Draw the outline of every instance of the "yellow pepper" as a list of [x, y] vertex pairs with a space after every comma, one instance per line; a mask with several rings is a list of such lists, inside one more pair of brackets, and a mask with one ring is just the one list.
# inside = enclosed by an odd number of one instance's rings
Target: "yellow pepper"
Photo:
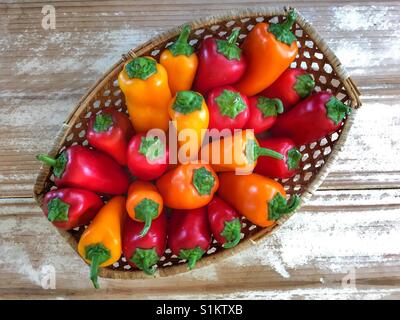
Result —
[[[177, 131], [178, 137], [178, 144], [180, 149], [178, 154], [180, 162], [185, 163], [193, 157], [197, 157], [198, 152], [204, 139], [205, 131], [208, 127], [209, 121], [209, 113], [208, 108], [201, 94], [193, 91], [178, 91], [174, 98], [170, 102], [168, 110], [171, 118]], [[182, 157], [186, 157], [186, 159], [182, 159]]]
[[78, 251], [81, 256], [87, 263], [91, 265], [90, 277], [96, 289], [100, 287], [97, 280], [98, 276], [98, 268], [108, 266], [118, 261], [121, 256], [122, 251], [121, 242], [121, 232], [122, 224], [124, 220], [126, 212], [125, 208], [126, 204], [125, 197], [121, 196], [115, 196], [99, 211], [87, 229], [83, 232], [78, 245]]
[[186, 24], [183, 28], [181, 33], [176, 41], [161, 53], [160, 62], [165, 68], [168, 74], [168, 80], [170, 89], [173, 96], [179, 91], [188, 90], [192, 87], [198, 64], [198, 59], [193, 47], [187, 43], [190, 32], [190, 27]]
[[168, 104], [171, 99], [171, 94], [168, 82], [167, 72], [163, 66], [159, 64], [151, 57], [139, 57], [127, 62], [118, 77], [118, 82], [121, 89], [125, 96], [127, 106], [131, 121], [135, 130], [137, 133], [146, 132], [151, 129], [158, 128], [164, 131], [168, 130], [169, 119], [168, 112]]

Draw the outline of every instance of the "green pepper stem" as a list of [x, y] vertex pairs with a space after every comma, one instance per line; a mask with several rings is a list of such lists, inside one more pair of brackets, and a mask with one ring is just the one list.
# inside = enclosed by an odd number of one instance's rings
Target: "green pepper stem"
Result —
[[195, 267], [196, 262], [202, 257], [205, 252], [198, 246], [196, 248], [190, 249], [181, 249], [179, 254], [179, 258], [187, 260], [188, 265], [188, 269], [191, 270]]
[[193, 54], [194, 50], [194, 49], [188, 42], [189, 36], [191, 31], [189, 25], [185, 25], [182, 29], [181, 33], [179, 34], [178, 38], [172, 45], [167, 48], [172, 54], [174, 56], [184, 55], [189, 56]]
[[240, 29], [235, 29], [227, 39], [227, 42], [232, 45], [236, 43], [238, 36], [240, 32]]
[[58, 162], [57, 163], [57, 159], [55, 159], [45, 154], [40, 154], [36, 156], [37, 160], [38, 160], [44, 163], [53, 167], [57, 166]]
[[152, 218], [152, 213], [148, 212], [147, 212], [144, 214], [145, 224], [142, 230], [139, 235], [140, 238], [144, 237], [148, 232], [151, 226], [153, 217]]
[[130, 260], [132, 262], [140, 269], [144, 271], [145, 274], [150, 275], [150, 276], [155, 274], [156, 269], [156, 265], [160, 257], [158, 256], [156, 251], [155, 248], [148, 249], [136, 248]]
[[182, 29], [182, 30], [178, 38], [175, 43], [178, 44], [185, 44], [189, 41], [188, 40], [190, 33], [190, 29], [189, 25], [185, 25]]
[[279, 99], [272, 99], [272, 100], [275, 104], [277, 113], [280, 114], [284, 112], [284, 107], [282, 101]]
[[285, 213], [290, 213], [296, 210], [298, 207], [301, 201], [300, 197], [297, 195], [295, 195], [291, 197], [288, 204], [287, 203], [287, 208]]
[[227, 249], [234, 247], [239, 243], [241, 238], [240, 235], [240, 229], [234, 229], [233, 232], [233, 240], [230, 241], [223, 244], [223, 246], [226, 250]]
[[198, 262], [198, 257], [194, 255], [191, 255], [188, 259], [188, 269], [191, 270], [195, 267], [197, 260]]
[[255, 161], [260, 156], [267, 156], [280, 160], [281, 160], [285, 157], [280, 153], [275, 151], [267, 148], [260, 147], [256, 145], [254, 151], [254, 157]]
[[99, 289], [98, 278], [98, 273], [100, 262], [100, 255], [96, 254], [93, 254], [91, 261], [90, 272], [90, 278], [93, 284], [96, 289]]
[[146, 263], [144, 263], [143, 266], [143, 272], [147, 275], [151, 276], [154, 275], [154, 274], [156, 270], [157, 269], [150, 266]]
[[291, 9], [288, 14], [287, 19], [282, 23], [282, 27], [288, 30], [290, 30], [296, 20], [296, 12], [292, 9]]

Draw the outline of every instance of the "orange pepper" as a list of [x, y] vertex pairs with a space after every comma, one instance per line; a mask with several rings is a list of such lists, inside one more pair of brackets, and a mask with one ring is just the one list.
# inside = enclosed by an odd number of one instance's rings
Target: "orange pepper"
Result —
[[124, 94], [131, 122], [136, 132], [139, 133], [146, 132], [151, 129], [158, 128], [164, 131], [168, 130], [169, 121], [168, 110], [168, 104], [171, 99], [171, 94], [168, 82], [167, 72], [163, 66], [159, 64], [151, 57], [139, 57], [127, 62], [118, 77], [118, 82], [121, 89]]
[[[209, 121], [209, 113], [208, 108], [201, 94], [193, 91], [178, 91], [174, 98], [170, 102], [168, 110], [171, 118], [174, 122], [178, 136], [178, 143], [180, 150], [179, 160], [183, 163], [193, 156], [197, 156], [198, 151], [200, 148], [204, 139], [205, 131], [208, 127]], [[180, 135], [184, 135], [184, 137], [179, 138]], [[189, 135], [185, 135], [186, 132]]]
[[128, 195], [126, 203], [126, 209], [129, 215], [133, 220], [145, 223], [143, 229], [139, 235], [140, 238], [146, 235], [151, 226], [152, 220], [156, 219], [161, 213], [163, 209], [163, 200], [161, 196], [158, 192], [156, 188], [152, 183], [144, 181], [134, 181], [130, 186], [128, 190]]
[[183, 28], [181, 33], [176, 41], [161, 53], [159, 62], [166, 68], [168, 75], [168, 80], [170, 89], [173, 96], [179, 91], [188, 90], [192, 87], [198, 64], [198, 58], [192, 46], [187, 43], [190, 32], [190, 27], [186, 24]]
[[296, 12], [291, 9], [285, 22], [279, 24], [257, 23], [248, 35], [245, 40], [242, 47], [243, 52], [247, 59], [248, 63], [245, 73], [235, 86], [240, 92], [248, 96], [252, 96], [262, 91], [272, 84], [290, 65], [296, 57], [298, 49], [295, 35], [291, 31], [292, 26], [296, 18]]
[[196, 209], [207, 205], [211, 200], [219, 185], [218, 177], [210, 166], [205, 164], [182, 164], [169, 171], [156, 181], [156, 186], [163, 198], [165, 206], [175, 209]]
[[220, 185], [218, 191], [219, 196], [240, 213], [254, 224], [263, 227], [267, 227], [273, 225], [281, 216], [292, 212], [297, 209], [300, 203], [300, 198], [295, 194], [288, 203], [286, 199], [286, 193], [282, 185], [273, 180], [258, 174], [242, 175], [237, 175], [233, 172], [225, 172], [220, 174]]
[[243, 130], [232, 135], [226, 136], [219, 140], [214, 140], [202, 148], [200, 156], [201, 160], [206, 163], [209, 163], [216, 172], [233, 171], [239, 171], [242, 173], [251, 173], [257, 164], [257, 158], [260, 156], [269, 156], [278, 159], [283, 159], [283, 155], [270, 149], [260, 147], [254, 134], [253, 130]]
[[103, 206], [87, 229], [82, 234], [78, 244], [78, 251], [81, 256], [87, 263], [91, 265], [90, 277], [96, 289], [100, 287], [97, 280], [98, 276], [98, 268], [108, 266], [118, 261], [121, 256], [122, 249], [121, 246], [121, 232], [122, 224], [126, 214], [125, 205], [125, 197], [121, 196], [114, 196], [107, 204]]

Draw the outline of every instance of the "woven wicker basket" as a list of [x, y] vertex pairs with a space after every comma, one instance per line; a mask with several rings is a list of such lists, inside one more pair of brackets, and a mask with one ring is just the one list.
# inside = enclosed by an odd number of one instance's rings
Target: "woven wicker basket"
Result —
[[[288, 194], [297, 194], [301, 196], [303, 203], [311, 196], [327, 175], [330, 165], [335, 159], [348, 134], [349, 129], [353, 121], [355, 111], [361, 104], [357, 88], [341, 66], [340, 62], [317, 33], [303, 17], [299, 12], [293, 29], [298, 40], [299, 54], [292, 66], [301, 67], [313, 75], [316, 82], [316, 90], [329, 90], [337, 97], [354, 109], [352, 113], [344, 122], [343, 126], [334, 133], [318, 141], [300, 148], [303, 155], [300, 173], [290, 179], [281, 180]], [[96, 113], [103, 109], [113, 108], [127, 112], [123, 95], [118, 86], [117, 77], [125, 62], [133, 57], [145, 55], [150, 55], [158, 59], [161, 51], [177, 38], [181, 28], [175, 28], [156, 37], [125, 55], [98, 81], [80, 101], [66, 120], [57, 136], [49, 154], [55, 156], [69, 146], [76, 144], [87, 145], [85, 134], [87, 127], [87, 121], [91, 114]], [[211, 35], [223, 38], [235, 28], [240, 28], [239, 44], [243, 41], [247, 34], [256, 23], [262, 21], [281, 22], [289, 9], [258, 9], [231, 12], [227, 15], [203, 19], [191, 23], [192, 31], [190, 38], [190, 43], [197, 47], [201, 39]], [[214, 241], [206, 255], [197, 264], [197, 268], [217, 261], [225, 257], [251, 246], [256, 245], [257, 241], [269, 235], [285, 222], [290, 217], [286, 216], [278, 220], [275, 226], [268, 228], [260, 228], [243, 219], [243, 234], [244, 238], [239, 245], [232, 249], [226, 250], [217, 245]], [[119, 261], [112, 266], [100, 269], [100, 276], [110, 278], [128, 279], [149, 277], [142, 272], [132, 268], [127, 263], [123, 256]], [[187, 271], [187, 266], [167, 249], [160, 261], [156, 276], [167, 276]], [[39, 206], [43, 206], [43, 198], [45, 193], [54, 188], [52, 172], [48, 166], [43, 166], [40, 170], [34, 188], [34, 196]], [[78, 230], [64, 231], [57, 229], [59, 232], [76, 251], [78, 240], [84, 228]]]

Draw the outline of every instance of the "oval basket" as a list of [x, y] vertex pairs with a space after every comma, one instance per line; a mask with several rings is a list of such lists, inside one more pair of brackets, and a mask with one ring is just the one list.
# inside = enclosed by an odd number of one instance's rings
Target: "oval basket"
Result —
[[[145, 55], [150, 55], [158, 59], [161, 51], [174, 41], [179, 34], [181, 28], [175, 28], [154, 38], [123, 56], [88, 92], [80, 101], [66, 120], [56, 138], [53, 146], [48, 153], [52, 156], [56, 156], [67, 147], [76, 144], [88, 145], [85, 136], [88, 118], [93, 114], [107, 108], [112, 108], [127, 112], [123, 95], [118, 86], [117, 78], [125, 62], [133, 57]], [[329, 90], [342, 101], [352, 107], [354, 112], [360, 105], [359, 92], [337, 58], [309, 23], [297, 11], [297, 18], [293, 30], [298, 40], [299, 53], [292, 67], [301, 67], [313, 75], [316, 83], [316, 91]], [[321, 183], [328, 173], [330, 165], [335, 159], [347, 136], [353, 120], [355, 112], [351, 113], [336, 132], [318, 141], [299, 148], [303, 154], [300, 173], [291, 179], [279, 180], [284, 186], [288, 194], [297, 194], [301, 196], [303, 203], [309, 198]], [[234, 28], [240, 28], [239, 44], [240, 44], [255, 24], [262, 21], [281, 22], [290, 8], [276, 9], [258, 8], [243, 11], [231, 12], [226, 15], [198, 20], [190, 24], [192, 29], [190, 43], [197, 47], [202, 39], [209, 36], [226, 37]], [[254, 245], [260, 240], [278, 229], [290, 216], [285, 216], [278, 220], [274, 226], [267, 228], [260, 228], [243, 219], [243, 238], [239, 245], [234, 248], [226, 250], [217, 245], [214, 240], [207, 254], [197, 264], [197, 268], [217, 261], [227, 256], [231, 256], [241, 250]], [[111, 266], [100, 270], [100, 276], [110, 278], [128, 279], [141, 278], [148, 278], [144, 273], [130, 267], [123, 256], [118, 262]], [[160, 260], [157, 271], [155, 276], [167, 276], [188, 271], [187, 266], [168, 250]], [[34, 196], [38, 204], [42, 207], [44, 194], [54, 188], [52, 172], [48, 166], [42, 166], [34, 187]], [[76, 251], [79, 238], [84, 228], [69, 231], [57, 230]]]

